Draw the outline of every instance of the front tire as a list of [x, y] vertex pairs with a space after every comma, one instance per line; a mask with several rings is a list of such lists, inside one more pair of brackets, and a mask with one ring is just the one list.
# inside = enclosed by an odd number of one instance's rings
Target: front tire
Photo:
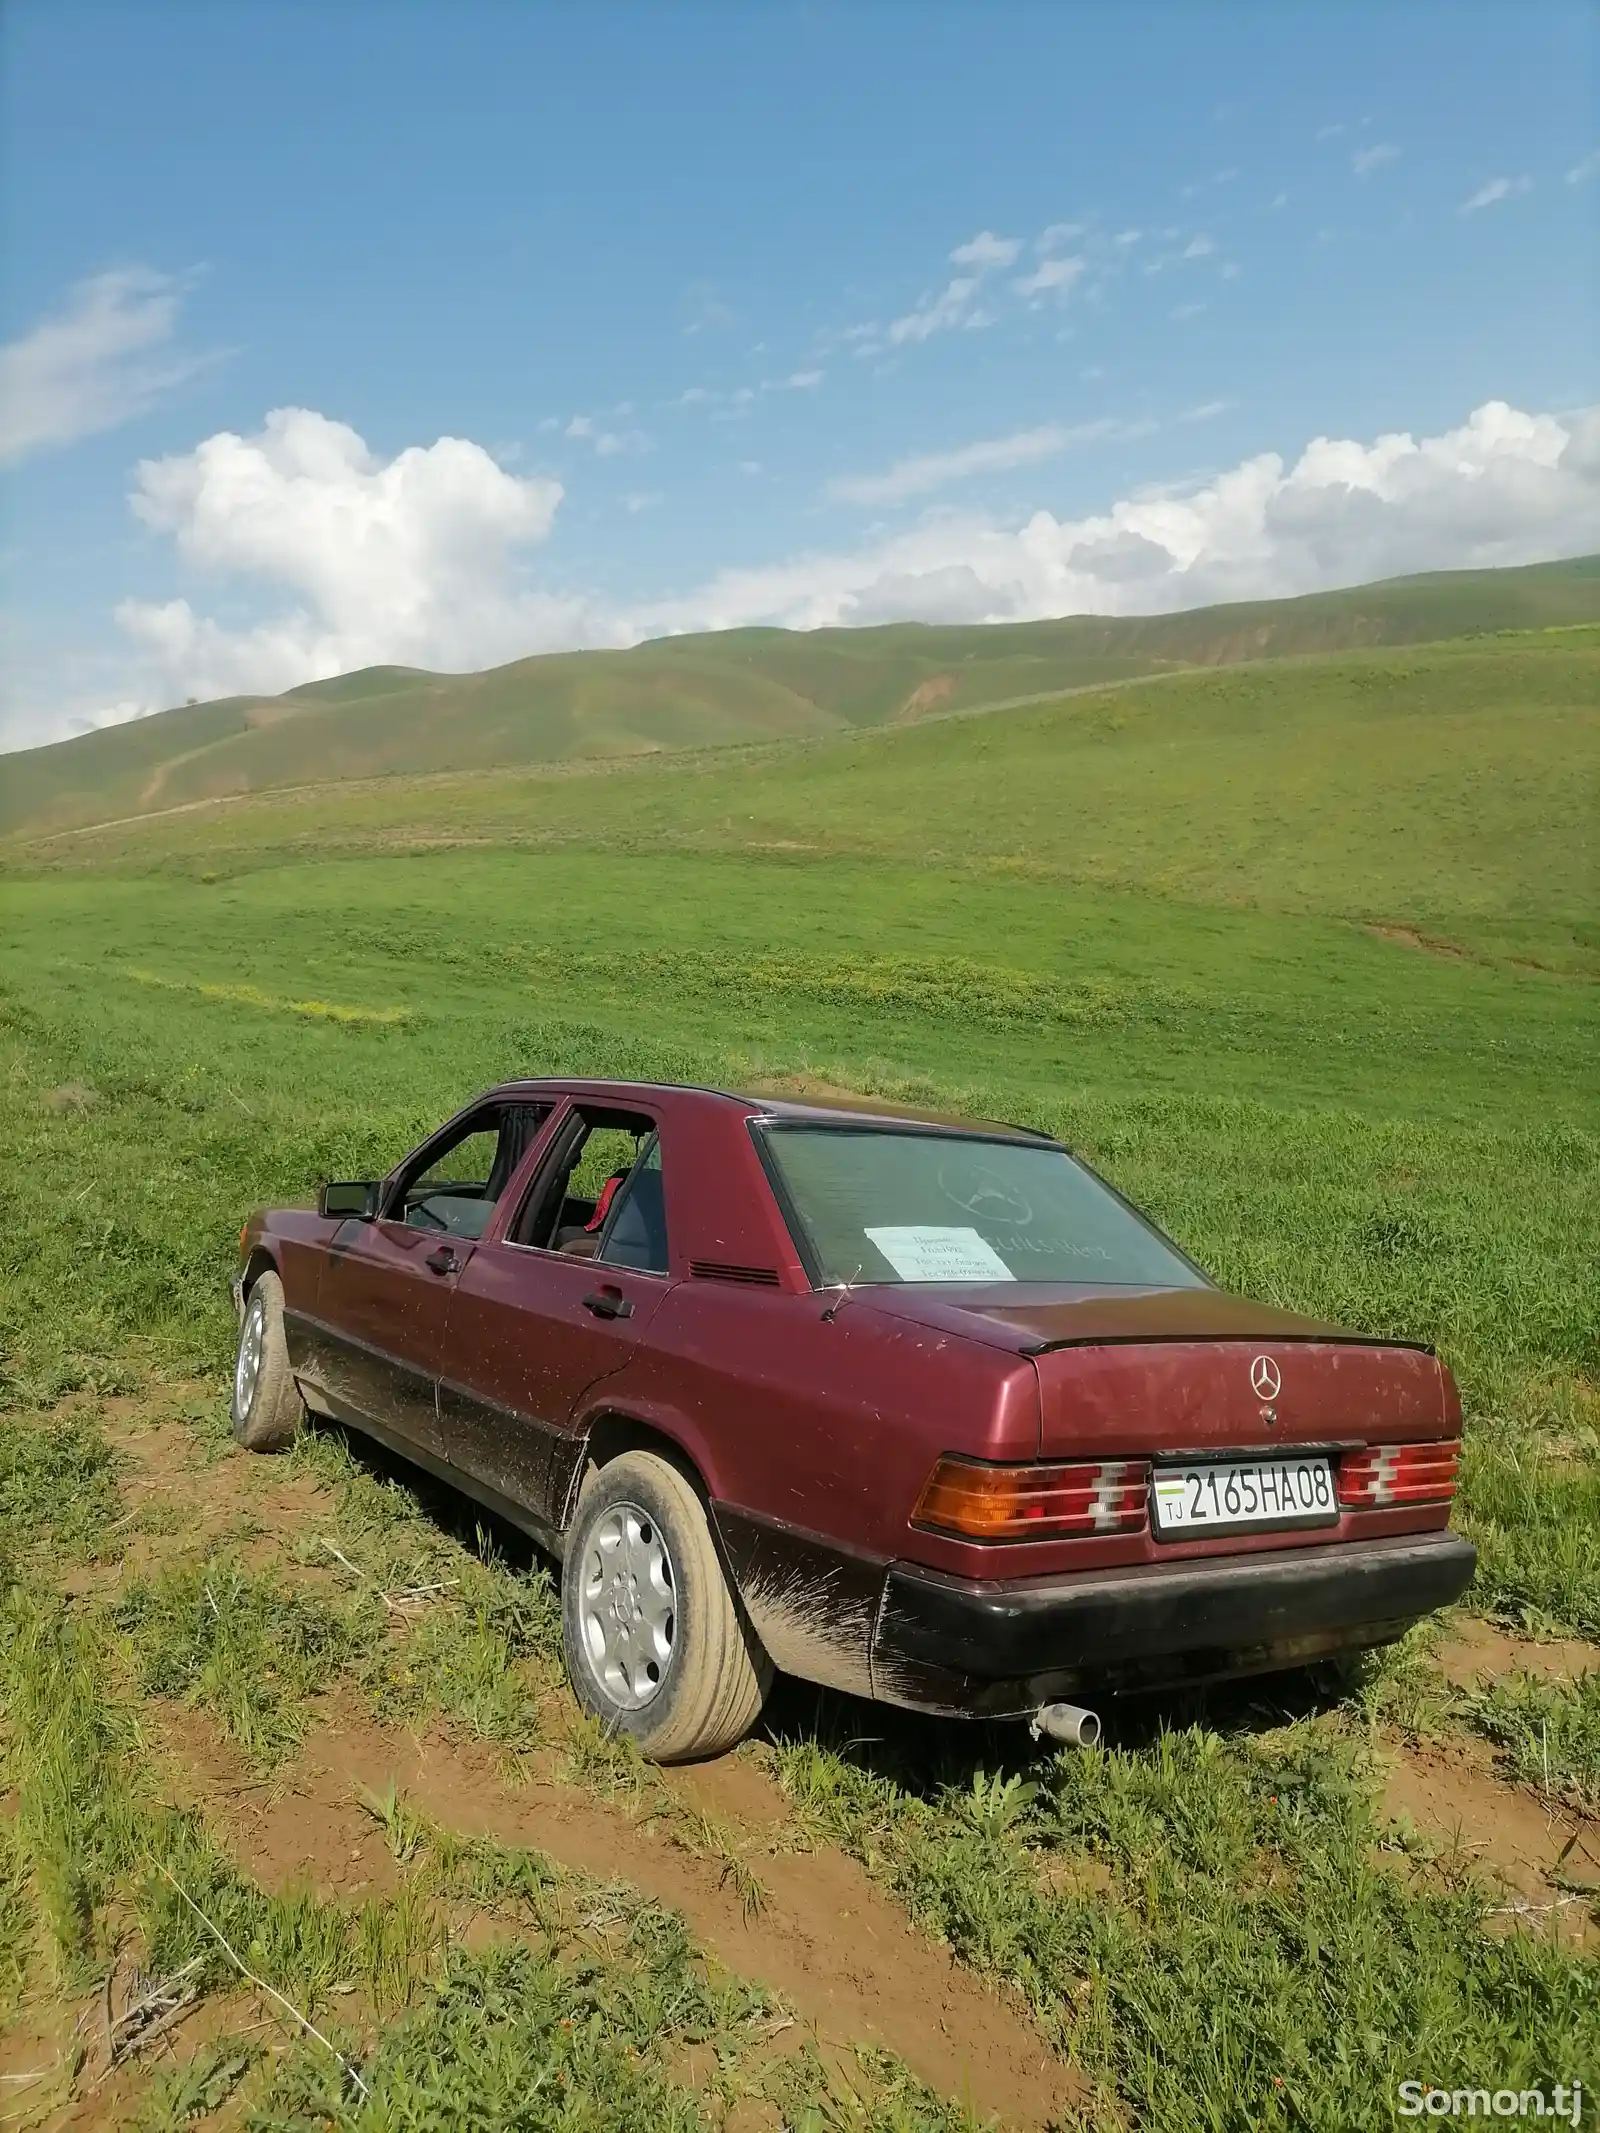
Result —
[[662, 1764], [717, 1755], [734, 1745], [756, 1723], [771, 1683], [772, 1669], [727, 1583], [700, 1497], [680, 1469], [654, 1453], [633, 1451], [597, 1470], [584, 1490], [564, 1556], [562, 1582], [563, 1637], [568, 1677], [581, 1704], [614, 1732], [629, 1735], [647, 1757]]
[[290, 1365], [284, 1329], [282, 1284], [275, 1272], [263, 1272], [249, 1292], [241, 1325], [230, 1408], [234, 1437], [245, 1449], [265, 1453], [283, 1450], [293, 1441], [305, 1411]]

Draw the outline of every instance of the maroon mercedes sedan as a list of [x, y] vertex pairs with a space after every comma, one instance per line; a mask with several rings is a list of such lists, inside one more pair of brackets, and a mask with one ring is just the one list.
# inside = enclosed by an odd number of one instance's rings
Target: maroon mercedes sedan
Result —
[[285, 1446], [306, 1409], [369, 1433], [521, 1527], [560, 1561], [567, 1668], [581, 1703], [662, 1761], [717, 1753], [754, 1724], [775, 1671], [934, 1713], [1028, 1718], [1058, 1739], [1093, 1739], [1096, 1695], [1279, 1669], [1386, 1641], [1467, 1586], [1475, 1551], [1447, 1528], [1459, 1454], [1460, 1404], [1451, 1376], [1426, 1346], [1364, 1336], [1228, 1295], [1065, 1147], [1035, 1132], [850, 1103], [797, 1103], [684, 1087], [542, 1080], [508, 1084], [477, 1099], [380, 1181], [326, 1185], [318, 1209], [258, 1214], [242, 1234], [234, 1430], [254, 1450]]

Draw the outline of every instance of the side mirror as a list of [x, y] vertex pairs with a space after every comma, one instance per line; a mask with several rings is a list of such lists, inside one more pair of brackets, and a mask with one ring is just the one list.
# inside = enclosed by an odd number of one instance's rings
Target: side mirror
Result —
[[381, 1190], [380, 1183], [371, 1181], [327, 1183], [322, 1187], [319, 1196], [319, 1212], [324, 1217], [338, 1219], [352, 1218], [365, 1221], [374, 1219], [378, 1213]]

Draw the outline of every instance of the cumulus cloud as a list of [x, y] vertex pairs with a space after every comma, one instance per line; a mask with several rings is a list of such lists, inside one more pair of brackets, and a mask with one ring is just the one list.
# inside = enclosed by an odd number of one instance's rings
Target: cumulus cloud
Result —
[[1576, 185], [1582, 183], [1600, 171], [1600, 149], [1592, 151], [1566, 172], [1565, 182], [1571, 185]]
[[1352, 171], [1357, 178], [1365, 179], [1389, 163], [1399, 158], [1400, 150], [1392, 144], [1375, 144], [1355, 151], [1351, 159]]
[[42, 450], [111, 428], [148, 408], [159, 396], [185, 380], [210, 358], [181, 354], [171, 347], [185, 289], [183, 282], [141, 267], [103, 273], [76, 285], [64, 307], [0, 350], [0, 464], [12, 464]]
[[1531, 179], [1524, 175], [1514, 179], [1503, 176], [1497, 177], [1487, 182], [1463, 202], [1459, 211], [1463, 215], [1472, 214], [1502, 202], [1511, 197], [1525, 193], [1531, 188]]
[[847, 552], [803, 556], [770, 568], [728, 571], [683, 599], [635, 611], [630, 626], [643, 633], [772, 623], [804, 628], [859, 623], [902, 615], [1000, 621], [1084, 613], [1142, 613], [1241, 599], [1283, 596], [1425, 570], [1507, 565], [1600, 549], [1600, 407], [1562, 419], [1490, 401], [1456, 429], [1431, 438], [1392, 432], [1369, 443], [1318, 437], [1291, 464], [1275, 453], [1258, 454], [1194, 490], [1130, 497], [1086, 518], [1063, 519], [1043, 510], [1012, 526], [975, 514], [932, 513], [904, 533]]
[[183, 560], [193, 568], [288, 591], [292, 604], [243, 629], [195, 613], [188, 600], [122, 602], [116, 618], [150, 660], [168, 696], [275, 690], [376, 662], [472, 668], [596, 626], [571, 603], [519, 590], [513, 570], [518, 549], [546, 538], [564, 491], [555, 480], [512, 476], [476, 443], [449, 437], [381, 459], [352, 428], [306, 409], [275, 410], [254, 437], [219, 432], [187, 454], [140, 462], [131, 503], [136, 516], [152, 531], [172, 537]]
[[[78, 706], [80, 725], [192, 696], [276, 690], [371, 663], [470, 669], [544, 650], [759, 623], [805, 628], [892, 619], [1011, 620], [1084, 613], [1147, 613], [1220, 601], [1281, 596], [1424, 570], [1507, 565], [1600, 550], [1600, 407], [1565, 416], [1526, 413], [1495, 400], [1440, 436], [1387, 433], [1369, 442], [1317, 437], [1293, 460], [1263, 452], [1200, 484], [1137, 492], [1083, 517], [1037, 511], [1018, 521], [935, 508], [896, 534], [763, 567], [727, 570], [670, 598], [621, 606], [527, 589], [516, 574], [519, 554], [547, 536], [562, 496], [557, 482], [510, 475], [475, 443], [447, 438], [382, 459], [350, 428], [306, 410], [279, 410], [256, 436], [215, 435], [190, 453], [141, 465], [132, 504], [145, 525], [172, 540], [187, 565], [276, 593], [281, 605], [241, 627], [195, 611], [187, 599], [124, 603], [118, 614], [141, 654], [137, 670], [107, 677], [102, 710]], [[1114, 424], [1036, 429], [913, 460], [839, 488], [849, 501], [881, 504], [927, 494], [947, 480], [1034, 464]], [[72, 730], [73, 717], [30, 712], [11, 726], [11, 743]], [[1194, 422], [1222, 411], [1208, 402], [1188, 412]]]

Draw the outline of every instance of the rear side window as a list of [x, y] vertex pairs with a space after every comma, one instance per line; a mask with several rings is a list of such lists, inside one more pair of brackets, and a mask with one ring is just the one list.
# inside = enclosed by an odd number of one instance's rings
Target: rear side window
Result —
[[780, 1178], [801, 1246], [820, 1283], [1000, 1284], [1021, 1281], [1096, 1286], [1203, 1287], [1206, 1278], [1116, 1194], [1059, 1147], [902, 1130], [771, 1126], [764, 1129], [765, 1146]]
[[603, 1236], [595, 1258], [601, 1262], [665, 1274], [669, 1269], [666, 1219], [659, 1138], [651, 1141], [619, 1188], [608, 1215]]

